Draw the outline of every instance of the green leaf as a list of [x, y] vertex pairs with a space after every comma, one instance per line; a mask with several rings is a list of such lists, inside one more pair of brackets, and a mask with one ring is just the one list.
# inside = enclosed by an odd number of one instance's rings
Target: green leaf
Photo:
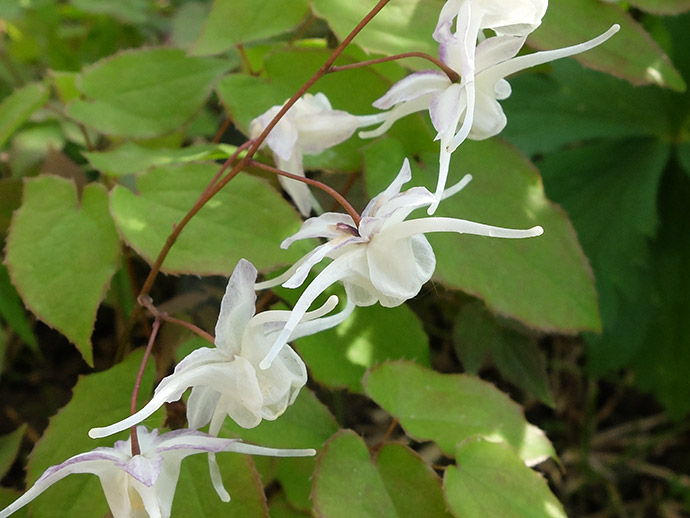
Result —
[[321, 451], [317, 460], [317, 468], [314, 475], [313, 496], [316, 515], [320, 517], [337, 518], [349, 518], [355, 516], [359, 518], [395, 518], [399, 516], [382, 480], [371, 460], [366, 446], [360, 437], [350, 430], [343, 430], [334, 436]]
[[[413, 51], [422, 52], [436, 56], [438, 52], [438, 45], [431, 37], [438, 21], [438, 17], [444, 2], [440, 0], [391, 0], [362, 31], [355, 39], [356, 44], [368, 51], [389, 55]], [[344, 2], [337, 0], [313, 0], [313, 10], [316, 15], [327, 20], [332, 30], [340, 40], [344, 39], [374, 6], [376, 2]], [[429, 68], [428, 64], [424, 67]]]
[[676, 150], [677, 154], [678, 162], [686, 173], [690, 176], [690, 141], [680, 142]]
[[219, 516], [230, 518], [263, 518], [269, 515], [262, 484], [250, 456], [236, 453], [219, 453], [216, 458], [222, 474], [223, 482], [232, 499], [229, 503], [222, 502], [212, 487], [207, 456], [203, 454], [193, 455], [183, 461], [172, 510], [172, 516], [191, 517]]
[[528, 468], [512, 448], [505, 444], [492, 442], [479, 438], [474, 438], [466, 441], [457, 448], [456, 460], [457, 466], [449, 466], [444, 475], [444, 490], [449, 507], [454, 514], [466, 518], [500, 517], [505, 518], [565, 518], [566, 514], [561, 504], [549, 489], [544, 479], [537, 473]]
[[26, 431], [28, 425], [25, 424], [21, 426], [14, 431], [6, 435], [0, 436], [0, 478], [5, 476], [14, 462], [19, 452], [23, 436]]
[[31, 114], [44, 104], [49, 96], [49, 91], [42, 85], [37, 83], [33, 83], [15, 91], [0, 103], [0, 148], [4, 145], [7, 140], [21, 124], [29, 118]]
[[286, 5], [283, 0], [264, 0], [260, 2], [253, 0], [214, 0], [211, 10], [199, 39], [192, 50], [195, 55], [217, 54], [223, 52], [240, 43], [264, 39], [290, 31], [306, 18], [309, 8], [309, 0], [291, 0], [290, 4]]
[[306, 518], [313, 517], [311, 513], [304, 512], [294, 509], [283, 495], [279, 495], [276, 497], [272, 498], [269, 507], [269, 514], [271, 518]]
[[349, 318], [335, 328], [299, 339], [296, 343], [296, 347], [308, 365], [314, 379], [332, 388], [346, 388], [355, 393], [362, 393], [361, 380], [368, 368], [389, 359], [407, 359], [414, 360], [423, 365], [429, 366], [429, 350], [428, 339], [419, 320], [413, 312], [404, 305], [394, 308], [385, 308], [378, 305], [357, 309]]
[[[266, 446], [282, 448], [320, 448], [338, 429], [337, 423], [326, 407], [308, 389], [303, 388], [295, 401], [277, 421], [264, 421], [254, 429], [243, 429], [230, 420], [226, 420], [223, 429], [232, 436], [240, 437], [245, 441]], [[302, 458], [284, 458], [279, 461], [277, 477], [284, 489], [287, 497], [295, 507], [306, 510], [311, 508], [309, 497], [311, 490], [311, 479], [315, 464], [315, 459], [310, 457]]]
[[118, 176], [142, 172], [154, 166], [159, 166], [196, 161], [220, 159], [227, 159], [236, 148], [223, 144], [211, 144], [190, 146], [183, 148], [155, 148], [145, 147], [132, 142], [127, 142], [115, 149], [99, 152], [87, 152], [83, 153], [94, 168], [109, 176]]
[[70, 0], [71, 4], [75, 7], [85, 12], [96, 14], [111, 16], [128, 23], [139, 25], [144, 25], [150, 15], [152, 3], [148, 0], [118, 0], [116, 3], [109, 0]]
[[107, 194], [101, 185], [87, 184], [79, 202], [74, 184], [68, 180], [51, 176], [43, 176], [25, 181], [23, 206], [15, 213], [8, 239], [6, 261], [12, 281], [28, 308], [42, 320], [62, 333], [77, 347], [86, 361], [92, 364], [91, 337], [98, 306], [118, 265], [119, 253], [119, 240], [109, 212]]
[[21, 203], [23, 184], [21, 179], [17, 178], [0, 178], [0, 235], [4, 236], [8, 231], [13, 212], [20, 207]]
[[651, 262], [652, 282], [651, 294], [646, 296], [646, 312], [651, 314], [649, 329], [634, 363], [636, 380], [641, 389], [653, 392], [672, 418], [680, 418], [690, 413], [690, 400], [686, 397], [690, 387], [690, 321], [687, 317], [690, 311], [690, 300], [687, 295], [690, 288], [690, 239], [686, 227], [690, 217], [690, 212], [687, 202], [690, 196], [690, 178], [676, 169], [671, 169], [665, 177], [660, 190], [659, 199], [660, 224], [658, 234], [652, 245], [653, 254]]
[[25, 310], [20, 297], [11, 283], [6, 267], [0, 263], [0, 315], [26, 344], [30, 345], [35, 350], [37, 350], [38, 345], [32, 329], [26, 317]]
[[[115, 438], [92, 440], [87, 435], [89, 428], [113, 423], [129, 415], [130, 396], [143, 354], [141, 349], [131, 354], [121, 363], [106, 371], [81, 377], [74, 388], [72, 399], [57, 415], [52, 418], [46, 431], [33, 450], [28, 468], [28, 481], [31, 485], [49, 466], [58, 465], [74, 455], [88, 451], [100, 446], [112, 447]], [[46, 491], [29, 505], [33, 518], [69, 518], [81, 515], [88, 508], [90, 516], [102, 516], [109, 510], [98, 479], [94, 475], [82, 474], [67, 477]], [[139, 394], [139, 405], [143, 405], [150, 395], [144, 388], [152, 386], [154, 378], [153, 365], [150, 361], [142, 380], [142, 389]], [[148, 426], [162, 423], [159, 414], [146, 420]], [[126, 433], [117, 437], [125, 438]]]
[[[428, 235], [437, 257], [436, 278], [450, 287], [457, 288], [483, 299], [493, 312], [516, 319], [528, 326], [547, 331], [573, 333], [583, 330], [599, 330], [601, 325], [592, 275], [572, 227], [565, 214], [545, 197], [538, 172], [521, 154], [501, 141], [494, 139], [480, 142], [468, 141], [454, 153], [451, 165], [449, 185], [458, 180], [467, 172], [471, 172], [474, 178], [462, 192], [444, 201], [436, 214], [510, 228], [528, 228], [540, 224], [545, 230], [541, 237], [529, 239], [499, 239], [450, 233]], [[437, 169], [435, 156], [423, 156], [433, 174]]]
[[393, 501], [399, 517], [450, 517], [444, 501], [439, 477], [417, 454], [405, 446], [399, 444], [389, 443], [381, 448], [376, 458], [378, 470], [388, 493]]
[[638, 8], [653, 14], [662, 15], [673, 15], [682, 13], [690, 10], [690, 0], [629, 0], [630, 4]]
[[604, 71], [627, 80], [636, 85], [654, 84], [682, 92], [686, 86], [683, 79], [662, 50], [643, 28], [627, 13], [622, 10], [620, 6], [595, 0], [562, 0], [550, 4], [541, 25], [529, 38], [529, 44], [543, 50], [564, 47], [586, 41], [604, 32], [616, 22], [621, 26], [621, 30], [603, 45], [574, 57], [581, 63], [591, 68]]
[[468, 375], [444, 375], [405, 361], [380, 365], [371, 369], [364, 381], [365, 391], [374, 401], [400, 421], [409, 436], [417, 440], [434, 440], [447, 455], [453, 455], [457, 444], [466, 438], [477, 435], [493, 440], [505, 441], [516, 449], [523, 460], [530, 463], [537, 462], [554, 455], [553, 447], [542, 431], [527, 422], [519, 406], [489, 383]]
[[502, 135], [528, 155], [554, 151], [569, 143], [586, 139], [658, 136], [667, 139], [674, 134], [667, 104], [661, 90], [656, 86], [636, 87], [626, 81], [584, 68], [572, 60], [564, 60], [553, 63], [549, 74], [524, 74], [510, 80], [513, 94], [502, 103], [509, 122]]
[[[253, 262], [258, 269], [272, 268], [281, 263], [293, 262], [307, 251], [307, 244], [282, 252], [277, 248], [281, 240], [297, 231], [300, 221], [295, 211], [274, 190], [261, 180], [247, 175], [238, 175], [203, 208], [195, 216], [183, 231], [163, 264], [162, 271], [169, 273], [193, 273], [197, 275], [230, 275], [239, 259], [246, 258]], [[137, 177], [137, 195], [121, 185], [114, 188], [111, 194], [111, 209], [118, 227], [127, 243], [151, 264], [155, 260], [173, 226], [186, 215], [220, 167], [212, 163], [191, 163], [182, 165], [157, 168]]]
[[206, 100], [216, 79], [228, 68], [221, 60], [187, 57], [182, 50], [159, 48], [123, 52], [95, 64], [83, 71], [80, 78], [80, 90], [87, 100], [76, 100], [69, 106], [69, 115], [88, 126], [109, 135], [120, 135], [132, 138], [152, 137], [171, 132], [189, 121]]
[[[592, 262], [601, 299], [605, 333], [600, 337], [590, 336], [591, 361], [596, 373], [625, 365], [643, 344], [644, 330], [624, 335], [609, 332], [616, 329], [616, 319], [623, 318], [632, 331], [645, 319], [630, 319], [620, 307], [625, 300], [634, 301], [639, 297], [640, 284], [645, 280], [649, 238], [653, 236], [657, 227], [656, 202], [659, 180], [669, 158], [669, 144], [653, 139], [633, 139], [589, 144], [546, 155], [540, 164], [549, 196], [562, 205], [571, 217], [585, 252]], [[577, 172], [573, 172], [573, 164], [577, 164]]]
[[549, 406], [554, 406], [553, 398], [549, 390], [544, 356], [535, 341], [527, 335], [507, 326], [503, 326], [498, 322], [478, 303], [473, 303], [463, 307], [456, 322], [454, 337], [456, 341], [456, 349], [467, 371], [475, 375], [486, 355], [491, 352], [495, 365], [503, 376], [516, 385]]

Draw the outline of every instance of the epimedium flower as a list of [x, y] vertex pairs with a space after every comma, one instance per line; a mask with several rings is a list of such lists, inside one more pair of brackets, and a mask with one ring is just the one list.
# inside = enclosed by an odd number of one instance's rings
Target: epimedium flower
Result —
[[[272, 150], [276, 167], [287, 172], [304, 177], [303, 154], [317, 154], [348, 139], [359, 126], [370, 123], [367, 117], [358, 117], [341, 110], [334, 110], [326, 96], [322, 93], [302, 95], [278, 122], [268, 135], [264, 143]], [[279, 182], [294, 202], [302, 215], [307, 217], [316, 203], [306, 184], [289, 178], [279, 177]], [[280, 110], [282, 106], [274, 106], [250, 122], [250, 139], [256, 139]]]
[[[338, 280], [343, 283], [349, 301], [358, 306], [368, 306], [377, 302], [386, 307], [394, 307], [415, 296], [433, 274], [436, 262], [434, 252], [424, 234], [432, 232], [452, 232], [504, 238], [527, 238], [541, 235], [543, 230], [539, 225], [526, 230], [507, 229], [459, 219], [443, 217], [429, 217], [405, 220], [415, 209], [427, 206], [437, 201], [435, 196], [424, 187], [414, 187], [402, 192], [400, 187], [412, 178], [409, 162], [406, 158], [399, 174], [386, 190], [371, 200], [362, 213], [358, 225], [349, 214], [328, 213], [306, 220], [299, 231], [282, 242], [281, 247], [286, 249], [295, 241], [308, 238], [327, 238], [327, 242], [317, 247], [284, 273], [274, 279], [257, 284], [256, 289], [264, 289], [281, 284], [290, 289], [303, 284], [313, 266], [328, 257], [332, 260], [314, 279], [301, 295], [284, 327], [269, 352], [259, 365], [263, 369], [270, 369], [274, 360], [278, 358], [294, 328], [317, 297]], [[450, 196], [461, 190], [472, 178], [467, 174], [463, 180], [445, 192], [442, 197]]]
[[[428, 213], [433, 214], [437, 208], [446, 184], [451, 154], [465, 139], [482, 140], [498, 134], [505, 127], [507, 120], [499, 101], [510, 97], [511, 89], [505, 78], [521, 70], [584, 52], [603, 43], [619, 30], [619, 25], [612, 26], [609, 30], [592, 40], [565, 48], [516, 56], [525, 41], [526, 35], [514, 35], [521, 26], [515, 19], [515, 23], [505, 26], [515, 28], [502, 30], [497, 25], [492, 27], [499, 35], [484, 38], [475, 48], [476, 35], [474, 31], [451, 33], [448, 29], [449, 23], [439, 23], [436, 34], [440, 41], [439, 56], [442, 62], [461, 75], [460, 83], [452, 82], [444, 72], [437, 70], [426, 70], [412, 74], [393, 85], [386, 94], [373, 103], [375, 107], [388, 111], [369, 117], [381, 124], [377, 129], [359, 133], [360, 137], [369, 138], [381, 135], [397, 120], [408, 114], [429, 109], [431, 121], [437, 133], [436, 139], [440, 141], [439, 174], [434, 203], [429, 206]], [[469, 6], [470, 0], [453, 3]], [[471, 66], [467, 65], [470, 53], [471, 48]], [[534, 25], [527, 23], [525, 28]]]
[[132, 456], [131, 437], [125, 441], [117, 441], [113, 447], [98, 447], [88, 452], [75, 455], [58, 465], [48, 468], [26, 493], [0, 512], [0, 518], [5, 518], [32, 501], [52, 485], [70, 474], [88, 473], [98, 476], [111, 511], [114, 518], [169, 518], [182, 461], [187, 456], [199, 453], [233, 452], [282, 457], [291, 456], [298, 457], [315, 455], [314, 449], [276, 449], [247, 444], [239, 440], [213, 437], [201, 432], [189, 430], [179, 430], [166, 433], [159, 436], [157, 430], [150, 431], [141, 425], [136, 430], [141, 453]]
[[[187, 417], [190, 428], [197, 429], [209, 424], [209, 434], [217, 435], [226, 416], [230, 416], [239, 425], [245, 428], [256, 427], [262, 419], [275, 420], [292, 404], [307, 380], [307, 372], [303, 361], [290, 346], [284, 347], [268, 370], [259, 369], [258, 364], [268, 352], [276, 337], [290, 318], [291, 312], [272, 310], [255, 314], [256, 294], [254, 288], [258, 270], [245, 259], [239, 261], [230, 278], [223, 298], [215, 332], [215, 348], [206, 347], [195, 350], [179, 363], [172, 374], [163, 379], [156, 388], [152, 399], [136, 413], [110, 426], [90, 429], [89, 436], [93, 438], [105, 437], [133, 426], [147, 418], [165, 403], [178, 400], [188, 388], [192, 388], [187, 404]], [[302, 315], [289, 334], [291, 340], [335, 326], [350, 314], [355, 305], [350, 304], [340, 313], [320, 319], [337, 305], [338, 298], [333, 296], [319, 309]], [[222, 488], [214, 454], [209, 453], [212, 478], [217, 488]]]

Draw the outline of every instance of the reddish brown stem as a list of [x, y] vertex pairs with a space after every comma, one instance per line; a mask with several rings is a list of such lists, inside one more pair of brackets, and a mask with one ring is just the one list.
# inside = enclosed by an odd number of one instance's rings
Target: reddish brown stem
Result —
[[159, 310], [153, 303], [150, 297], [146, 296], [140, 296], [138, 300], [139, 304], [149, 310], [156, 319], [175, 324], [184, 327], [213, 344], [215, 343], [215, 338], [207, 332], [192, 323], [173, 317], [167, 313]]
[[361, 217], [348, 201], [339, 193], [331, 187], [319, 181], [290, 173], [260, 162], [253, 160], [249, 160], [247, 165], [253, 166], [275, 174], [317, 187], [328, 194], [338, 202], [353, 219], [358, 228]]
[[408, 52], [390, 56], [363, 61], [346, 65], [335, 66], [331, 67], [328, 73], [331, 73], [354, 69], [376, 64], [398, 60], [410, 57], [416, 57], [428, 60], [442, 70], [448, 77], [450, 81], [454, 83], [460, 81], [460, 75], [450, 67], [438, 59], [426, 53], [420, 52]]
[[[212, 182], [199, 199], [185, 216], [173, 229], [152, 267], [139, 295], [148, 294], [159, 272], [163, 262], [182, 230], [191, 219], [204, 205], [245, 167], [247, 163], [255, 154], [270, 132], [284, 115], [305, 92], [332, 67], [335, 61], [354, 38], [390, 0], [379, 0], [372, 10], [367, 14], [338, 46], [320, 69], [315, 72], [289, 100], [285, 103], [259, 136], [250, 145], [246, 155], [236, 164], [226, 176], [216, 183]], [[228, 159], [223, 165], [217, 175], [218, 179], [229, 166], [232, 160]]]
[[231, 119], [228, 117], [226, 117], [223, 123], [212, 140], [212, 143], [219, 143], [223, 136], [227, 130], [231, 123]]
[[[135, 382], [134, 388], [132, 394], [130, 408], [131, 415], [135, 414], [137, 410], [137, 400], [139, 391], [145, 368], [158, 332], [160, 325], [160, 321], [157, 317], [153, 324], [151, 334], [143, 357], [140, 366]], [[136, 425], [131, 427], [131, 448], [132, 456], [139, 455], [141, 452], [136, 427]]]

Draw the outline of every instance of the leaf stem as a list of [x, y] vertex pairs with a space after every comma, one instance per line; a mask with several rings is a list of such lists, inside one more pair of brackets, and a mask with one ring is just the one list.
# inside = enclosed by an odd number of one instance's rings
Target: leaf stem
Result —
[[373, 59], [350, 64], [331, 67], [327, 73], [332, 73], [359, 68], [376, 64], [398, 60], [410, 57], [418, 57], [430, 61], [444, 72], [448, 77], [451, 82], [455, 83], [460, 80], [460, 75], [450, 67], [438, 59], [429, 54], [422, 52], [409, 52]]
[[[143, 357], [140, 366], [136, 379], [131, 399], [130, 408], [131, 415], [135, 414], [137, 410], [137, 400], [139, 391], [145, 368], [158, 332], [161, 323], [160, 319], [156, 318], [153, 324], [151, 334]], [[139, 455], [141, 452], [136, 427], [136, 425], [131, 427], [131, 448], [132, 456]]]
[[322, 182], [309, 178], [293, 174], [252, 159], [248, 161], [247, 165], [256, 167], [275, 174], [311, 185], [320, 189], [327, 193], [339, 203], [353, 219], [356, 225], [358, 227], [361, 217], [348, 201], [339, 193], [336, 190]]
[[139, 297], [138, 302], [141, 306], [145, 307], [157, 320], [159, 320], [179, 325], [188, 329], [194, 333], [212, 344], [215, 344], [215, 338], [207, 332], [195, 325], [189, 322], [173, 317], [167, 313], [159, 310], [153, 303], [151, 298], [146, 295]]

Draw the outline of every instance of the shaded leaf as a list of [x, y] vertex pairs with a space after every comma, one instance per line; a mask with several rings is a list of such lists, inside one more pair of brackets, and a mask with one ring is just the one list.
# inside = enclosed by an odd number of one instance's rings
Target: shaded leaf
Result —
[[669, 15], [678, 14], [690, 10], [690, 0], [630, 0], [629, 3], [634, 6], [650, 13], [662, 15]]
[[5, 266], [0, 263], [0, 314], [2, 317], [24, 342], [36, 350], [38, 346], [34, 333], [26, 317], [24, 306], [16, 290], [10, 281], [9, 275]]
[[515, 448], [523, 460], [530, 463], [541, 461], [554, 454], [553, 447], [542, 431], [527, 422], [519, 406], [489, 383], [468, 375], [444, 375], [408, 362], [397, 362], [380, 365], [371, 369], [364, 381], [365, 391], [374, 401], [400, 421], [409, 436], [417, 440], [434, 440], [447, 455], [453, 455], [457, 444], [466, 438], [477, 435], [494, 440], [503, 440]]
[[[306, 244], [284, 252], [278, 252], [277, 246], [283, 238], [296, 232], [301, 223], [295, 211], [274, 190], [261, 180], [245, 175], [238, 175], [222, 190], [190, 221], [171, 250], [161, 270], [168, 273], [193, 273], [199, 275], [221, 274], [230, 275], [240, 258], [247, 258], [260, 269], [272, 268], [279, 264], [296, 260], [306, 251]], [[150, 263], [155, 260], [173, 226], [186, 215], [220, 167], [212, 163], [194, 163], [157, 168], [137, 177], [137, 194], [119, 185], [111, 192], [111, 209], [118, 227], [128, 244]]]
[[[660, 178], [669, 157], [670, 149], [667, 143], [650, 139], [634, 139], [589, 144], [546, 155], [540, 164], [549, 196], [563, 205], [571, 217], [585, 251], [592, 262], [597, 280], [597, 287], [600, 294], [604, 319], [604, 333], [601, 337], [593, 336], [589, 338], [592, 367], [598, 372], [626, 364], [642, 344], [644, 319], [631, 319], [621, 307], [625, 307], [625, 301], [635, 301], [639, 296], [647, 267], [648, 241], [655, 233], [657, 226], [657, 191]], [[622, 334], [615, 321], [620, 318], [625, 319], [625, 326], [638, 331]], [[572, 164], [577, 164], [577, 172], [572, 171]]]
[[28, 308], [43, 321], [63, 333], [79, 350], [88, 363], [93, 362], [90, 339], [98, 306], [117, 267], [119, 255], [119, 240], [109, 212], [107, 194], [101, 185], [88, 184], [79, 203], [73, 182], [52, 176], [44, 176], [25, 181], [23, 206], [15, 213], [8, 238], [6, 262], [12, 281]]
[[183, 51], [175, 49], [160, 48], [123, 52], [84, 69], [80, 77], [79, 86], [86, 100], [76, 99], [69, 107], [69, 114], [84, 124], [109, 135], [121, 135], [133, 138], [151, 137], [171, 132], [188, 121], [202, 105], [210, 93], [212, 84], [228, 68], [225, 63], [216, 59], [187, 57]]
[[264, 0], [260, 2], [253, 0], [214, 0], [210, 13], [205, 23], [201, 34], [193, 49], [193, 53], [197, 55], [217, 54], [225, 51], [237, 44], [264, 39], [284, 33], [294, 28], [306, 17], [309, 10], [309, 0], [291, 0], [288, 7], [283, 0]]
[[457, 448], [456, 460], [457, 466], [449, 466], [444, 475], [444, 490], [448, 504], [455, 515], [470, 518], [500, 517], [505, 518], [565, 518], [566, 514], [561, 504], [551, 492], [543, 478], [537, 473], [528, 468], [516, 453], [507, 444], [492, 442], [477, 437], [466, 441]]
[[49, 96], [49, 91], [42, 85], [35, 82], [17, 90], [3, 100], [0, 104], [0, 148], [4, 145], [7, 140], [22, 123], [27, 120], [32, 113], [45, 103]]
[[419, 320], [413, 312], [404, 305], [393, 308], [385, 308], [378, 305], [359, 308], [346, 320], [337, 327], [299, 339], [296, 343], [297, 349], [308, 365], [314, 379], [332, 388], [346, 388], [352, 392], [362, 393], [361, 380], [368, 368], [389, 359], [403, 359], [414, 360], [422, 365], [429, 366], [429, 350], [428, 339]]
[[[6, 435], [0, 436], [0, 478], [5, 476], [14, 462], [19, 452], [23, 436], [27, 428], [27, 424], [21, 426], [14, 431]], [[0, 507], [1, 510], [4, 507]]]

